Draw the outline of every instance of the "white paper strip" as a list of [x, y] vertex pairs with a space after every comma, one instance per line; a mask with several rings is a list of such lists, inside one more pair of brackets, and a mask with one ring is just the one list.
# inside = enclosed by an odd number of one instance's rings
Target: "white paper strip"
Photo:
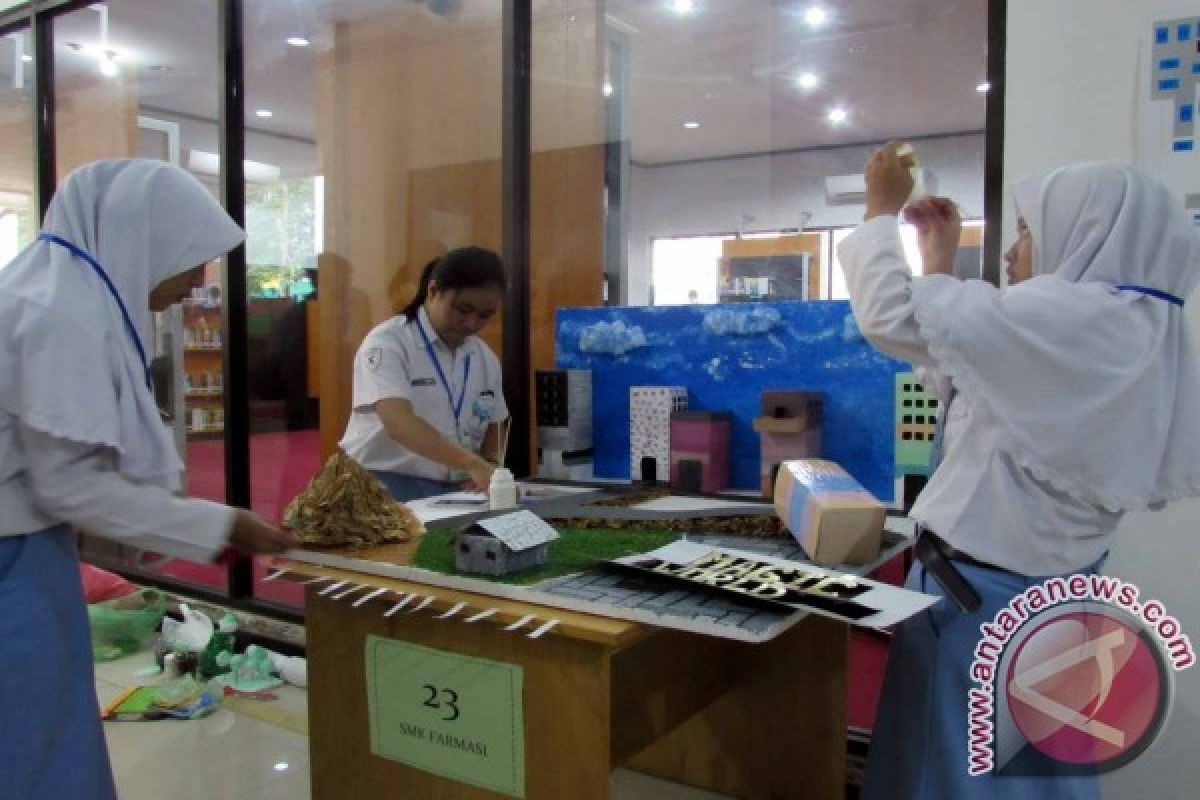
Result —
[[472, 623], [483, 620], [496, 614], [498, 610], [494, 608], [492, 608], [473, 615], [465, 620], [466, 623]]
[[411, 609], [410, 613], [416, 613], [422, 610], [432, 604], [436, 598], [433, 596], [428, 596], [418, 605]]
[[390, 617], [398, 612], [408, 605], [411, 601], [415, 599], [417, 595], [413, 594], [407, 594], [397, 603], [383, 615], [385, 618]]
[[353, 603], [352, 607], [359, 607], [389, 590], [382, 587], [376, 589], [360, 598]]
[[537, 628], [528, 635], [528, 638], [533, 639], [539, 638], [550, 631], [558, 625], [559, 621], [556, 619], [552, 619]]
[[530, 614], [523, 617], [505, 628], [506, 631], [515, 631], [523, 627], [528, 623], [537, 618], [535, 615]]
[[341, 600], [362, 588], [362, 585], [353, 585], [346, 589], [333, 595], [333, 600]]
[[349, 582], [344, 580], [343, 581], [339, 581], [326, 587], [319, 592], [319, 595], [324, 596], [328, 595], [346, 585]]
[[263, 578], [262, 582], [268, 582], [273, 581], [277, 579], [286, 574], [287, 574], [288, 570], [284, 569], [280, 569], [275, 572]]
[[458, 613], [464, 608], [468, 606], [466, 602], [460, 602], [436, 618], [441, 619], [447, 619], [452, 617]]
[[302, 585], [308, 585], [315, 584], [331, 580], [332, 579], [322, 576], [318, 576], [305, 581], [304, 581]]

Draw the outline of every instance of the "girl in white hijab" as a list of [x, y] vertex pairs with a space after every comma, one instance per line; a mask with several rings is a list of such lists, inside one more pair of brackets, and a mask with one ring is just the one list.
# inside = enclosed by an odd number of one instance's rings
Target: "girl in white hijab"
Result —
[[[1200, 495], [1200, 361], [1181, 305], [1200, 279], [1200, 243], [1178, 204], [1164, 188], [1124, 166], [1077, 164], [1015, 186], [1020, 236], [1006, 257], [1011, 288], [1002, 290], [978, 280], [959, 281], [953, 273], [961, 223], [953, 203], [937, 197], [911, 205], [905, 215], [918, 229], [926, 275], [914, 279], [902, 255], [896, 221], [913, 185], [906, 164], [893, 143], [875, 153], [867, 167], [868, 217], [839, 250], [859, 327], [876, 348], [913, 363], [924, 386], [938, 395], [944, 420], [940, 463], [910, 512], [914, 519], [946, 540], [952, 563], [979, 595], [980, 608], [964, 612], [946, 600], [896, 628], [863, 792], [865, 800], [935, 798], [1098, 798], [1099, 780], [1043, 758], [1032, 774], [968, 775], [968, 694], [979, 630], [1016, 596], [1050, 576], [1093, 572], [1102, 566], [1119, 520], [1126, 510], [1156, 508], [1171, 500]], [[920, 562], [908, 577], [908, 588], [946, 595]]]
[[150, 312], [180, 301], [202, 277], [203, 265], [238, 245], [244, 234], [198, 181], [173, 165], [147, 160], [99, 161], [75, 171], [62, 183], [50, 206], [41, 237], [0, 272], [0, 547], [0, 687], [0, 706], [11, 723], [0, 730], [0, 771], [6, 796], [25, 798], [115, 798], [96, 701], [88, 627], [72, 527], [129, 544], [195, 560], [211, 560], [230, 544], [245, 552], [274, 553], [295, 545], [295, 538], [248, 512], [178, 495], [182, 465], [156, 407], [148, 379]]

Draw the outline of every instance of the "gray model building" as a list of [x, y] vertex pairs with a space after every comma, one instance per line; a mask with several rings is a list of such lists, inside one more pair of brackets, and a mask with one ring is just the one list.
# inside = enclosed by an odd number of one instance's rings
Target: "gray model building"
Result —
[[536, 374], [536, 402], [539, 456], [539, 477], [548, 479], [589, 480], [593, 477], [592, 396], [591, 370], [583, 369], [558, 369], [554, 370], [538, 370]]
[[529, 511], [520, 511], [479, 520], [457, 536], [455, 542], [457, 571], [496, 576], [509, 574], [543, 564], [547, 561], [549, 543], [559, 538], [558, 532], [541, 518]]

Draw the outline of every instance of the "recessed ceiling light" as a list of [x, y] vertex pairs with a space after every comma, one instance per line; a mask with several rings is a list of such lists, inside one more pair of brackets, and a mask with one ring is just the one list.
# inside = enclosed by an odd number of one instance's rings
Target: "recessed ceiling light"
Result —
[[21, 58], [23, 62], [28, 63], [32, 62], [34, 59], [32, 55], [27, 54], [23, 54]]
[[684, 128], [693, 130], [700, 128], [700, 123], [693, 121], [689, 121], [682, 123]]
[[797, 81], [797, 85], [801, 88], [807, 90], [815, 89], [819, 84], [819, 78], [815, 73], [809, 72], [805, 72], [798, 76]]
[[298, 36], [288, 37], [286, 41], [288, 45], [295, 47], [307, 47], [311, 44], [307, 38]]
[[263, 109], [258, 109], [255, 113], [257, 117], [264, 118], [269, 118], [273, 116], [273, 112], [271, 110]]
[[116, 77], [119, 73], [119, 69], [113, 56], [109, 54], [100, 58], [99, 63], [99, 70], [102, 75], [106, 77]]
[[273, 767], [275, 771], [282, 772], [288, 770], [290, 766], [288, 762], [277, 762]]
[[976, 86], [976, 91], [980, 93], [986, 93], [990, 90], [991, 86], [989, 82], [982, 82]]
[[848, 113], [845, 109], [839, 108], [835, 108], [828, 112], [828, 120], [833, 124], [843, 124], [848, 118]]
[[681, 14], [692, 13], [695, 9], [695, 0], [672, 0], [671, 9], [675, 12]]
[[805, 20], [809, 26], [815, 28], [824, 25], [828, 19], [828, 13], [822, 8], [818, 6], [812, 6], [805, 13]]
[[611, 82], [606, 81], [603, 85], [602, 89], [603, 95], [607, 97], [612, 95], [614, 91], [614, 88]]

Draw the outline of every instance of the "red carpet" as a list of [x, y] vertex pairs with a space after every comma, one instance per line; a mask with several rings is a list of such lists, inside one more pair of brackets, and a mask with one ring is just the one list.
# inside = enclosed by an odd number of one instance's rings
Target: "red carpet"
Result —
[[[257, 434], [250, 436], [252, 509], [268, 519], [279, 523], [288, 502], [305, 487], [320, 466], [318, 430]], [[187, 473], [186, 490], [189, 495], [221, 502], [225, 500], [224, 440], [189, 440], [186, 455]], [[224, 566], [199, 564], [175, 558], [157, 571], [177, 579], [221, 590], [228, 590]], [[259, 598], [294, 605], [302, 605], [302, 591], [298, 585], [276, 582], [260, 583], [267, 571], [263, 564], [255, 563], [255, 593]]]

